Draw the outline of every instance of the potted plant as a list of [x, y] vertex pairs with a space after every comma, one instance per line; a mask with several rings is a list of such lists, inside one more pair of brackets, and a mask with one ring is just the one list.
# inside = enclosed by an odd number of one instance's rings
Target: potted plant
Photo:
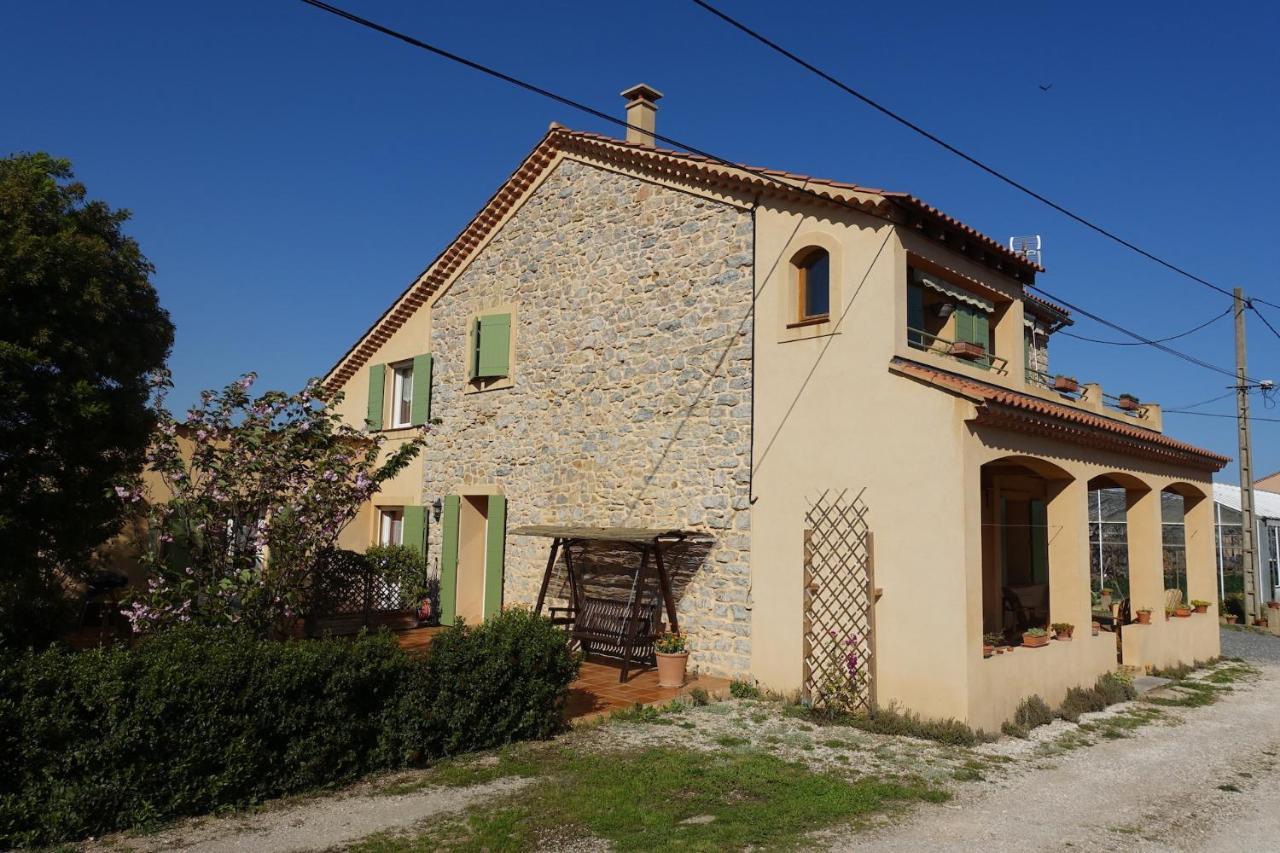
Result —
[[1205, 600], [1193, 599], [1190, 603], [1195, 613], [1206, 613], [1207, 609], [1211, 602]]
[[1100, 593], [1100, 604], [1103, 609], [1111, 610], [1110, 609], [1112, 603], [1113, 591], [1109, 588], [1103, 588]]
[[998, 633], [985, 633], [983, 639], [983, 652], [984, 658], [988, 658], [992, 656], [998, 646], [1002, 646], [1004, 641], [1002, 635]]
[[986, 348], [980, 344], [963, 341], [958, 341], [950, 343], [950, 353], [959, 358], [970, 360], [974, 360], [982, 358], [986, 356]]
[[1191, 610], [1189, 606], [1185, 604], [1181, 604], [1174, 608], [1174, 616], [1181, 618], [1186, 618], [1190, 616]]
[[1141, 608], [1136, 611], [1137, 624], [1150, 624], [1152, 611], [1151, 608]]
[[658, 639], [655, 643], [659, 687], [682, 687], [685, 682], [689, 652], [685, 635], [676, 633], [667, 633]]
[[1238, 620], [1237, 614], [1233, 613], [1227, 613], [1224, 617], [1227, 624], [1236, 624]]
[[1080, 387], [1078, 381], [1074, 378], [1059, 374], [1054, 379], [1053, 386], [1054, 390], [1062, 392], [1078, 392]]
[[1057, 640], [1064, 641], [1068, 641], [1072, 639], [1074, 627], [1071, 623], [1059, 622], [1061, 623], [1053, 623], [1051, 627]]
[[1022, 645], [1026, 647], [1033, 648], [1039, 647], [1047, 645], [1049, 639], [1048, 632], [1045, 628], [1039, 627], [1033, 627], [1024, 632], [1022, 636]]
[[1135, 395], [1129, 394], [1120, 394], [1118, 401], [1118, 408], [1127, 411], [1136, 411], [1142, 406], [1139, 400]]

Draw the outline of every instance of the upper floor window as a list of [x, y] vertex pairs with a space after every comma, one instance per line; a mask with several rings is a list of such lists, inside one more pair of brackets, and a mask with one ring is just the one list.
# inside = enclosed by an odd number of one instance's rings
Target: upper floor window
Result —
[[908, 269], [907, 318], [907, 339], [910, 346], [962, 359], [985, 369], [990, 368], [994, 357], [991, 320], [995, 307], [991, 301], [958, 285], [912, 267]]
[[413, 384], [413, 364], [411, 362], [393, 367], [392, 421], [391, 426], [396, 427], [410, 426], [412, 422]]
[[796, 272], [799, 322], [814, 322], [828, 320], [830, 312], [830, 255], [826, 250], [815, 247], [804, 250], [796, 256], [793, 262]]

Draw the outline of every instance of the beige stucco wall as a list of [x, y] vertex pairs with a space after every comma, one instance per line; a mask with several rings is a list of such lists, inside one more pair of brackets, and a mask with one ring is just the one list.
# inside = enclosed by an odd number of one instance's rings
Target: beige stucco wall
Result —
[[[894, 354], [1056, 401], [1052, 393], [1027, 386], [1022, 371], [1023, 305], [1017, 299], [1000, 307], [994, 334], [996, 353], [1010, 362], [1003, 377], [941, 356], [930, 357], [906, 346], [906, 275], [909, 255], [938, 263], [1011, 299], [1020, 292], [1015, 282], [877, 220], [847, 211], [773, 209], [766, 205], [757, 210], [757, 340], [752, 559], [753, 674], [769, 687], [788, 692], [801, 687], [803, 667], [803, 513], [824, 489], [862, 491], [874, 536], [876, 585], [884, 592], [876, 607], [878, 699], [934, 717], [952, 717], [994, 730], [1032, 693], [1056, 704], [1070, 686], [1091, 685], [1098, 675], [1117, 666], [1115, 635], [1088, 636], [1090, 623], [1087, 484], [1092, 477], [1119, 471], [1140, 479], [1156, 492], [1173, 483], [1187, 483], [1209, 494], [1208, 475], [1052, 440], [971, 426], [976, 409], [970, 401], [889, 371]], [[1050, 556], [1051, 619], [1078, 625], [1076, 641], [983, 660], [981, 465], [1013, 455], [1045, 460], [1065, 479], [1052, 486]], [[793, 302], [790, 259], [808, 244], [833, 252], [832, 322], [814, 329], [786, 328]], [[1203, 585], [1212, 583], [1211, 527], [1188, 515], [1188, 563], [1194, 597], [1212, 598]], [[1216, 631], [1185, 647], [1180, 641], [1165, 654], [1188, 661], [1216, 655]], [[1153, 549], [1141, 552], [1148, 573], [1133, 569], [1162, 597], [1158, 538]]]
[[[338, 547], [361, 552], [376, 540], [377, 532], [376, 506], [423, 505], [422, 488], [424, 460], [428, 450], [424, 449], [408, 466], [384, 485], [374, 502], [363, 507], [353, 521], [340, 533]], [[430, 352], [431, 311], [429, 306], [423, 306], [406, 319], [404, 323], [372, 356], [369, 364], [390, 364], [405, 361]], [[359, 428], [364, 428], [368, 410], [369, 370], [367, 365], [355, 373], [340, 390], [344, 397], [335, 406], [345, 422]], [[400, 428], [380, 431], [386, 440], [379, 454], [379, 462], [415, 436], [418, 428]], [[391, 399], [391, 370], [386, 370], [384, 380], [384, 398], [388, 406]]]

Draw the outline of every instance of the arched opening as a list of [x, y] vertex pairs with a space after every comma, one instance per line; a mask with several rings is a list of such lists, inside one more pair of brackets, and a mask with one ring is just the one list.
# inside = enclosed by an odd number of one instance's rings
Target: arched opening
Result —
[[[1189, 601], [1186, 520], [1187, 513], [1196, 503], [1207, 498], [1199, 489], [1184, 483], [1174, 483], [1161, 491], [1161, 534], [1163, 581], [1168, 607], [1177, 602], [1185, 603]], [[1173, 595], [1175, 589], [1179, 594]]]
[[1009, 457], [984, 464], [981, 471], [983, 634], [998, 634], [1015, 643], [1022, 632], [1032, 627], [1047, 627], [1050, 617], [1050, 545], [1055, 529], [1050, 520], [1050, 506], [1071, 477], [1065, 471], [1045, 461], [1026, 457]]
[[1088, 508], [1091, 593], [1095, 607], [1107, 607], [1110, 601], [1118, 601], [1128, 598], [1130, 594], [1128, 510], [1138, 495], [1150, 491], [1145, 484], [1131, 476], [1117, 473], [1093, 477], [1088, 484]]
[[820, 322], [829, 319], [830, 311], [830, 287], [831, 261], [829, 253], [824, 249], [817, 247], [808, 247], [795, 255], [792, 261], [795, 274], [799, 322]]

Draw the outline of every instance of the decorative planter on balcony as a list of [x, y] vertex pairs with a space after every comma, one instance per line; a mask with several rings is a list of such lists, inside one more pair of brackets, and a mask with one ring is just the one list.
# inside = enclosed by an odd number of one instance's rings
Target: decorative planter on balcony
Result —
[[1117, 406], [1122, 410], [1131, 412], [1136, 411], [1141, 407], [1141, 403], [1135, 396], [1127, 394], [1122, 394], [1119, 398]]
[[1032, 635], [1026, 632], [1022, 636], [1022, 646], [1029, 648], [1035, 648], [1045, 646], [1049, 643], [1049, 637], [1047, 632], [1036, 635]]
[[986, 357], [987, 353], [985, 347], [978, 344], [960, 341], [950, 343], [950, 354], [956, 357], [968, 360], [976, 360]]
[[1080, 391], [1080, 386], [1077, 380], [1071, 377], [1060, 375], [1056, 375], [1053, 381], [1053, 389], [1060, 392], [1065, 392], [1074, 393]]
[[1137, 624], [1144, 624], [1142, 625], [1150, 624], [1151, 618], [1151, 610], [1138, 610], [1136, 613]]
[[1191, 614], [1191, 609], [1185, 606], [1182, 606], [1175, 608], [1174, 615], [1180, 618], [1188, 618]]

